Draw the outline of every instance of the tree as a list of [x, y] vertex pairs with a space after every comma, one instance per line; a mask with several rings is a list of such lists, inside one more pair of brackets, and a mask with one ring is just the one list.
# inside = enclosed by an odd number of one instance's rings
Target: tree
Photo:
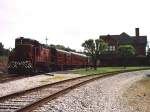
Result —
[[64, 51], [68, 51], [69, 53], [69, 51], [73, 52], [77, 52], [77, 51], [68, 47], [64, 49], [66, 50]]
[[65, 46], [61, 45], [55, 45], [55, 48], [63, 50], [65, 50]]
[[4, 55], [4, 47], [2, 43], [0, 41], [0, 56]]
[[147, 61], [148, 65], [150, 61], [150, 48], [148, 48], [147, 53], [147, 57], [148, 63]]
[[88, 39], [90, 40], [86, 40], [82, 45], [83, 48], [84, 46], [84, 49], [85, 53], [91, 57], [93, 64], [94, 69], [96, 70], [97, 66], [97, 61], [99, 60], [99, 56], [104, 52], [107, 47], [107, 45], [102, 39], [98, 39], [94, 40], [92, 39]]
[[0, 41], [0, 56], [8, 56], [10, 52], [9, 49], [5, 49], [2, 43]]
[[150, 58], [150, 48], [148, 48], [147, 53], [147, 57]]
[[77, 51], [68, 47], [66, 47], [62, 45], [55, 45], [51, 44], [50, 47], [52, 47], [58, 49], [64, 50], [70, 52], [70, 51], [75, 52]]
[[122, 57], [124, 62], [123, 65], [125, 68], [128, 63], [127, 60], [129, 59], [127, 58], [133, 57], [135, 54], [135, 48], [131, 45], [120, 45], [118, 49], [118, 54]]

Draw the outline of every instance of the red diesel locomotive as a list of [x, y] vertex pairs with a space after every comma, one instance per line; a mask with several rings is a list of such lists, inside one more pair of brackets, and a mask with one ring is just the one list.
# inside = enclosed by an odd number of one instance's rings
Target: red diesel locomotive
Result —
[[43, 44], [40, 44], [38, 41], [22, 37], [15, 39], [15, 48], [11, 53], [9, 57], [8, 66], [8, 73], [31, 73], [46, 72], [60, 70], [76, 68], [83, 67], [88, 65], [89, 59], [86, 55], [81, 54], [72, 52], [68, 52], [63, 50], [56, 49], [52, 47], [49, 47]]

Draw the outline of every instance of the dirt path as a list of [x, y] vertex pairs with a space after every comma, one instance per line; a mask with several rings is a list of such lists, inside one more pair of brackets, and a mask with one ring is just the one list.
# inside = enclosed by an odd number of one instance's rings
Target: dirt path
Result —
[[136, 81], [141, 79], [144, 76], [149, 73], [150, 73], [150, 70], [144, 70], [146, 71], [141, 71], [126, 73], [122, 73], [118, 75], [107, 78], [104, 78], [85, 85], [70, 92], [62, 97], [59, 98], [53, 101], [49, 102], [43, 106], [37, 109], [36, 112], [40, 111], [45, 112], [50, 112], [48, 111], [57, 112], [131, 112], [127, 105], [127, 102], [124, 101], [122, 97], [123, 92], [126, 91], [127, 88]]
[[147, 76], [145, 77], [133, 84], [124, 92], [123, 96], [127, 103], [130, 109], [130, 112], [150, 112], [150, 76]]

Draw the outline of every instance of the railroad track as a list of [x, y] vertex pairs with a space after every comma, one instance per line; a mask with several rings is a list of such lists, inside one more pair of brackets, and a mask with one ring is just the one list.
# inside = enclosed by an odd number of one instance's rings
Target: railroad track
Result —
[[5, 83], [11, 81], [17, 80], [25, 78], [35, 76], [33, 75], [38, 75], [45, 74], [47, 73], [40, 73], [25, 75], [27, 74], [12, 74], [4, 73], [0, 73], [0, 84]]
[[22, 79], [28, 77], [26, 76], [14, 75], [10, 74], [12, 75], [4, 73], [0, 73], [0, 84], [11, 81]]
[[100, 78], [107, 77], [120, 73], [121, 73], [126, 71], [118, 71], [120, 72], [116, 72], [108, 73], [100, 75], [96, 75], [84, 76], [75, 78], [62, 81], [51, 84], [46, 85], [31, 89], [27, 90], [12, 94], [2, 97], [0, 97], [0, 112], [29, 112], [33, 110], [39, 106], [40, 106], [45, 103], [58, 97], [68, 92], [73, 89], [82, 85], [98, 79]]

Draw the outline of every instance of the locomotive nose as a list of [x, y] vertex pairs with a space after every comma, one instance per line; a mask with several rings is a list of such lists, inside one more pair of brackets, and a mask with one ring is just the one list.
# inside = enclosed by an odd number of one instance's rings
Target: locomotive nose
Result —
[[33, 68], [32, 69], [32, 65], [31, 61], [13, 61], [9, 63], [8, 68], [8, 72], [11, 73], [26, 73], [24, 74], [28, 73], [31, 73]]
[[32, 54], [31, 56], [32, 52], [32, 46], [30, 45], [25, 45], [21, 44], [23, 45], [17, 45], [15, 49], [10, 57], [8, 65], [8, 72], [11, 73], [31, 73], [33, 68], [32, 67]]

